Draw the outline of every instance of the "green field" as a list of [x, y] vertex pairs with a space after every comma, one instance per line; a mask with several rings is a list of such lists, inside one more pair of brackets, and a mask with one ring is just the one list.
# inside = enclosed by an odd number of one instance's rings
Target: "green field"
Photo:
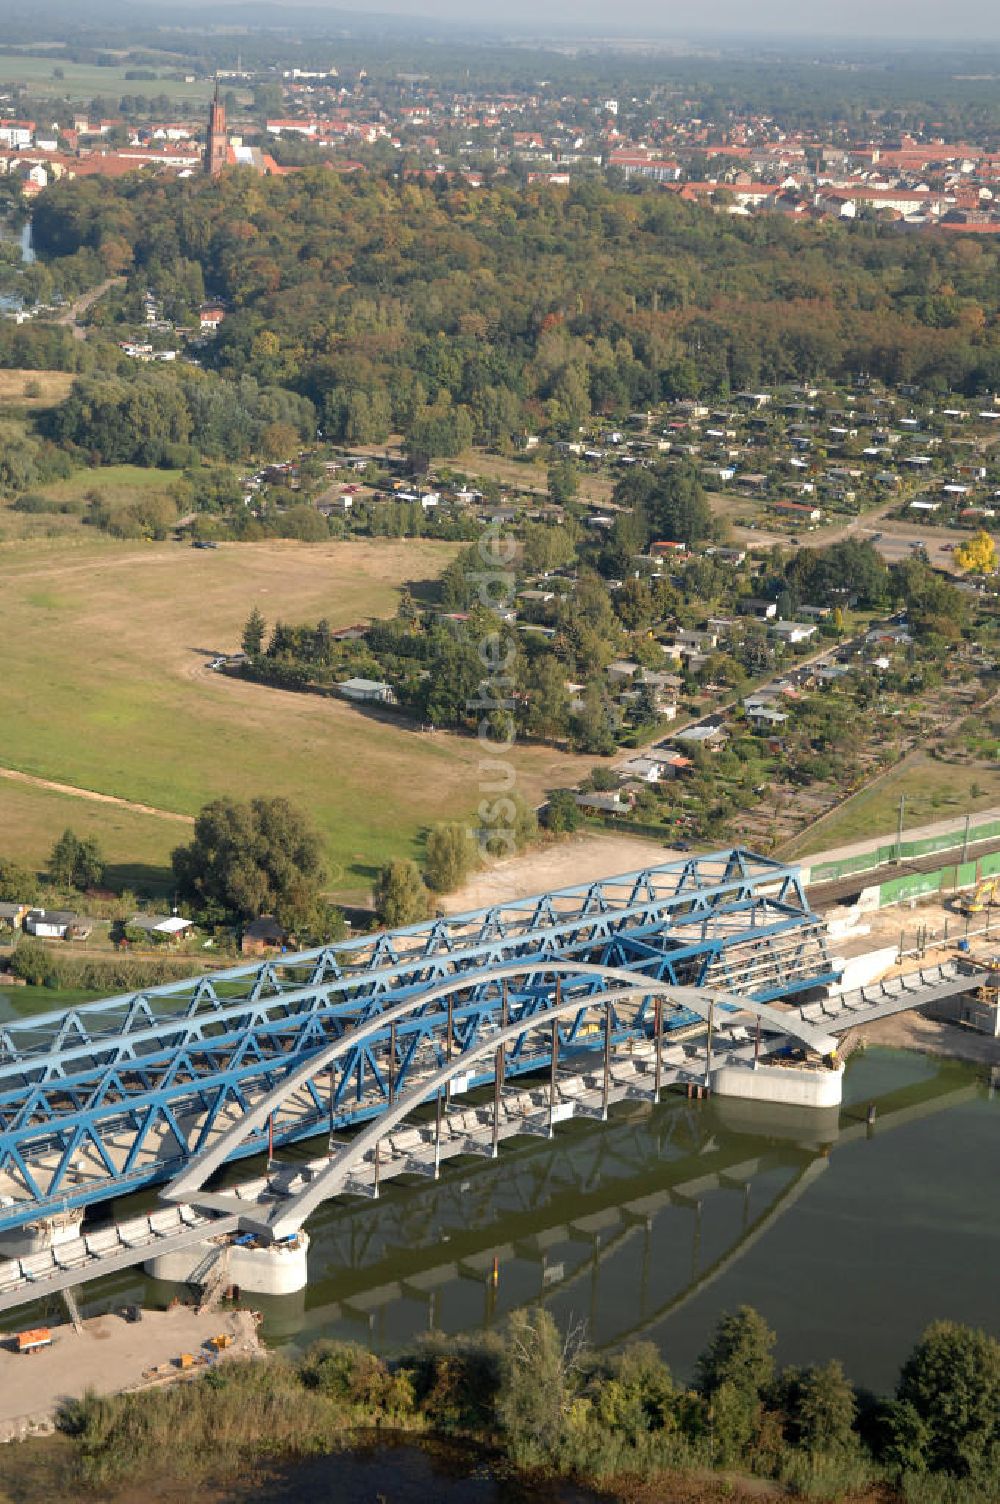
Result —
[[[64, 829], [71, 826], [80, 837], [96, 837], [109, 864], [109, 884], [139, 892], [170, 893], [169, 875], [165, 870], [172, 848], [188, 839], [187, 830], [181, 823], [119, 807], [90, 801], [48, 789], [16, 783], [0, 777], [0, 853], [18, 855], [40, 870], [55, 840]], [[0, 747], [6, 744], [0, 733]]]
[[[111, 506], [135, 498], [138, 492], [147, 495], [167, 493], [180, 479], [177, 471], [125, 465], [94, 468], [85, 467], [76, 471], [68, 479], [33, 485], [30, 489], [36, 494], [58, 503], [71, 503], [74, 509], [65, 513], [56, 512], [28, 513], [16, 510], [11, 501], [0, 502], [0, 541], [48, 538], [68, 534], [79, 534], [82, 526], [81, 515], [86, 509], [86, 501], [91, 493], [99, 493], [102, 500]], [[6, 408], [0, 420], [7, 430], [17, 421]], [[93, 536], [88, 529], [82, 536]]]
[[[124, 75], [136, 66], [104, 67], [87, 64], [77, 64], [63, 58], [58, 50], [54, 49], [43, 56], [14, 53], [0, 55], [0, 84], [25, 84], [32, 95], [49, 95], [84, 103], [96, 97], [119, 99], [124, 94], [152, 96], [164, 93], [179, 103], [207, 104], [215, 86], [207, 77], [190, 84], [163, 76], [168, 73], [188, 71], [183, 64], [164, 64], [161, 68], [145, 70], [158, 72], [156, 80], [127, 80]], [[65, 77], [57, 78], [53, 72], [59, 68]]]
[[[919, 753], [873, 787], [852, 797], [826, 818], [780, 849], [781, 857], [795, 858], [879, 836], [890, 837], [896, 833], [900, 795], [905, 796], [904, 827], [910, 829], [985, 809], [1000, 803], [1000, 770], [994, 767], [943, 764]], [[972, 794], [972, 785], [978, 785], [978, 793]]]
[[[269, 622], [329, 619], [334, 627], [393, 611], [400, 586], [434, 579], [456, 551], [450, 544], [381, 541], [303, 545], [285, 541], [198, 551], [180, 544], [119, 544], [82, 530], [71, 536], [0, 544], [0, 639], [5, 645], [3, 684], [6, 713], [0, 723], [0, 766], [160, 809], [192, 815], [211, 797], [282, 794], [311, 809], [329, 844], [333, 891], [346, 898], [366, 896], [375, 868], [393, 855], [419, 855], [427, 824], [472, 814], [480, 798], [480, 747], [474, 738], [422, 733], [405, 723], [379, 718], [335, 700], [274, 690], [226, 678], [206, 668], [212, 655], [238, 649], [243, 621], [256, 601]], [[67, 822], [101, 836], [114, 862], [146, 868], [147, 880], [163, 879], [169, 852], [185, 835], [184, 825], [0, 780], [0, 851], [38, 866]], [[519, 787], [529, 800], [580, 775], [586, 763], [546, 748], [524, 747], [513, 752]]]
[[133, 496], [137, 493], [164, 493], [177, 484], [180, 476], [176, 470], [150, 468], [125, 464], [80, 469], [67, 479], [39, 485], [33, 488], [40, 494], [60, 500], [81, 499], [91, 492], [99, 492], [110, 500]]

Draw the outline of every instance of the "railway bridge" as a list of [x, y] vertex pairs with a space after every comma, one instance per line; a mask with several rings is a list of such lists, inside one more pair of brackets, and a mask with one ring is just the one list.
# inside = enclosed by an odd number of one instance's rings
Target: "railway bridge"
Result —
[[[657, 1098], [668, 1085], [736, 1090], [768, 1059], [801, 1056], [798, 1070], [820, 1086], [811, 1101], [839, 1101], [835, 1037], [853, 1024], [974, 987], [977, 978], [951, 966], [855, 996], [824, 997], [838, 977], [822, 921], [808, 906], [798, 870], [739, 848], [694, 856], [626, 875], [99, 1002], [56, 1014], [12, 1020], [0, 1028], [0, 1251], [17, 1255], [0, 1267], [0, 1310], [47, 1287], [65, 1287], [110, 1269], [240, 1231], [273, 1246], [295, 1238], [312, 1210], [331, 1195], [375, 1195], [386, 1175], [438, 1172], [442, 1158], [471, 1151], [496, 1155], [502, 1139], [527, 1132], [552, 1133], [559, 1122], [576, 1115], [605, 1117], [615, 1101]], [[166, 1205], [124, 1225], [83, 1230], [80, 1215], [98, 1202], [159, 1183]], [[269, 1173], [227, 1195], [210, 1185], [223, 1163], [268, 1151]], [[280, 1144], [324, 1135], [327, 1154], [306, 1167], [270, 1164]]]

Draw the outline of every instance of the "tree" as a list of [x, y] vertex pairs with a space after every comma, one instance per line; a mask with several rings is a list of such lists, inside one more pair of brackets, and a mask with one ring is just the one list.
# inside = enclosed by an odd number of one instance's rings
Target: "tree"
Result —
[[82, 890], [101, 887], [104, 879], [106, 864], [97, 841], [93, 838], [85, 838], [79, 841], [73, 876], [74, 886]]
[[986, 1333], [943, 1320], [928, 1327], [902, 1369], [897, 1390], [898, 1400], [917, 1420], [916, 1432], [923, 1437], [921, 1451], [925, 1467], [966, 1477], [1000, 1448], [1000, 1342]]
[[263, 649], [263, 645], [266, 628], [266, 622], [258, 607], [254, 605], [244, 627], [242, 637], [242, 650], [248, 657], [253, 658], [259, 656]]
[[478, 863], [479, 855], [476, 841], [467, 828], [456, 821], [433, 828], [427, 839], [425, 870], [426, 880], [430, 887], [439, 892], [449, 892], [460, 886], [468, 875]]
[[37, 896], [38, 886], [35, 874], [11, 860], [0, 859], [0, 901], [11, 903], [21, 902], [32, 903]]
[[105, 862], [97, 842], [92, 838], [80, 838], [68, 827], [54, 846], [50, 856], [47, 870], [51, 882], [59, 887], [73, 887], [81, 890], [99, 887], [103, 881], [105, 870]]
[[724, 1315], [718, 1323], [709, 1345], [697, 1361], [698, 1387], [711, 1406], [713, 1432], [719, 1461], [729, 1462], [741, 1456], [757, 1433], [762, 1411], [762, 1392], [772, 1383], [774, 1368], [771, 1353], [776, 1338], [760, 1315], [750, 1307], [744, 1305], [737, 1312]]
[[997, 568], [997, 552], [995, 540], [986, 530], [980, 529], [974, 536], [956, 548], [953, 555], [955, 562], [963, 571], [978, 574], [993, 574]]
[[521, 720], [526, 734], [541, 739], [555, 739], [565, 734], [569, 717], [570, 699], [566, 684], [565, 669], [551, 652], [545, 652], [527, 664], [523, 676], [523, 692], [521, 708]]
[[265, 425], [260, 436], [260, 449], [265, 458], [275, 461], [286, 459], [297, 450], [299, 443], [299, 435], [295, 427], [287, 422], [276, 421]]
[[695, 467], [689, 461], [668, 468], [659, 478], [656, 491], [648, 504], [651, 523], [658, 539], [685, 543], [688, 547], [711, 535], [713, 526], [711, 511]]
[[573, 789], [557, 789], [549, 791], [543, 818], [546, 829], [557, 834], [572, 833], [578, 829], [581, 821], [580, 811]]
[[571, 735], [577, 749], [587, 754], [610, 755], [615, 749], [613, 727], [608, 702], [599, 685], [595, 682], [587, 687], [581, 708], [573, 715], [571, 723]]
[[834, 1359], [825, 1365], [810, 1367], [799, 1379], [793, 1412], [793, 1420], [799, 1444], [811, 1453], [827, 1454], [850, 1447], [855, 1440], [853, 1428], [856, 1406], [853, 1390], [840, 1363]]
[[234, 918], [247, 919], [273, 913], [288, 929], [310, 924], [326, 874], [321, 839], [303, 814], [283, 798], [257, 798], [245, 803], [222, 798], [205, 805], [196, 819], [193, 842], [173, 851], [172, 862], [180, 896], [198, 907], [217, 907]]
[[559, 460], [548, 469], [547, 486], [550, 501], [557, 506], [564, 506], [576, 496], [578, 488], [578, 472], [571, 460]]
[[59, 887], [68, 887], [73, 885], [73, 875], [79, 847], [79, 839], [70, 828], [66, 828], [52, 849], [47, 866], [47, 873], [52, 883]]
[[427, 889], [416, 865], [411, 860], [397, 859], [384, 866], [379, 873], [373, 889], [373, 905], [380, 922], [385, 928], [395, 928], [417, 923], [427, 917], [429, 905]]
[[519, 793], [515, 793], [481, 801], [478, 812], [480, 824], [477, 834], [482, 852], [499, 858], [507, 857], [529, 845], [537, 836], [538, 822], [534, 811]]
[[581, 1345], [580, 1334], [574, 1329], [562, 1337], [550, 1313], [542, 1307], [531, 1312], [515, 1310], [509, 1322], [502, 1382], [497, 1409], [510, 1453], [519, 1465], [542, 1464], [553, 1460], [564, 1430], [565, 1420], [574, 1392]]

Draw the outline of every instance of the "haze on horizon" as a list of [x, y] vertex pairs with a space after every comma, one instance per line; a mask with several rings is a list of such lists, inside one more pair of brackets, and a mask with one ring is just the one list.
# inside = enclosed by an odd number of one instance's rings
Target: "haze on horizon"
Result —
[[936, 0], [837, 0], [832, 6], [828, 0], [757, 0], [751, 8], [737, 0], [703, 0], [696, 8], [660, 0], [627, 0], [611, 7], [606, 0], [506, 0], [486, 7], [470, 6], [467, 0], [348, 0], [270, 0], [274, 8], [358, 13], [359, 20], [376, 14], [468, 24], [470, 30], [522, 28], [543, 35], [547, 29], [563, 33], [577, 25], [591, 35], [607, 37], [647, 34], [651, 37], [717, 35], [809, 38], [853, 40], [875, 39], [905, 48], [908, 42], [932, 40], [955, 43], [977, 40], [1000, 44], [1000, 9], [995, 0], [956, 0], [944, 10]]

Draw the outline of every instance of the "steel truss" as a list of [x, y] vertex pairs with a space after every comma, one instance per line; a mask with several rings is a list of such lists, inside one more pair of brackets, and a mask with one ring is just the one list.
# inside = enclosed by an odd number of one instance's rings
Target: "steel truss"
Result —
[[[531, 980], [528, 962], [570, 961], [616, 968], [676, 986], [712, 986], [765, 1003], [835, 979], [822, 927], [808, 906], [798, 870], [736, 848], [460, 915], [33, 1018], [9, 1021], [0, 1030], [0, 1197], [0, 1230], [170, 1178], [256, 1102], [276, 1090], [308, 1059], [401, 1001], [413, 1002], [415, 1025], [394, 1037], [392, 1068], [386, 1070], [387, 1031], [346, 1056], [331, 1097], [311, 1081], [300, 1113], [285, 1118], [276, 1142], [303, 1138], [331, 1120], [336, 1128], [371, 1117], [387, 1105], [390, 1088], [402, 1092], [419, 1038], [421, 994], [467, 973], [476, 979], [453, 1010], [455, 1038], [463, 1049], [496, 1025], [504, 1000], [488, 973], [518, 963], [527, 979], [505, 1004], [523, 1010], [545, 1007], [546, 979]], [[676, 1030], [698, 1021], [697, 1013], [675, 1010], [668, 1025]], [[564, 1043], [576, 1044], [581, 1022], [568, 1023]], [[260, 1142], [248, 1140], [234, 1154], [255, 1153]], [[538, 1066], [511, 1058], [510, 1073]]]

